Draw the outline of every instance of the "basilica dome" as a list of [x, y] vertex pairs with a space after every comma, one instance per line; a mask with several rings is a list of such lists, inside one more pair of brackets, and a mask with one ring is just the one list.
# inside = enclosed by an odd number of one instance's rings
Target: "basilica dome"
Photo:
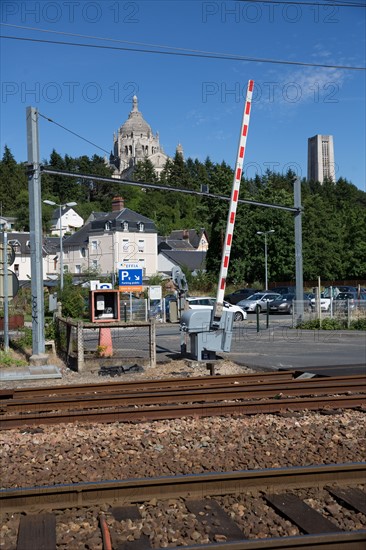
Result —
[[133, 107], [126, 122], [120, 127], [120, 133], [122, 137], [129, 137], [132, 135], [135, 137], [144, 136], [148, 136], [152, 135], [152, 130], [150, 126], [144, 119], [141, 113], [138, 109], [138, 105], [137, 96], [133, 96]]

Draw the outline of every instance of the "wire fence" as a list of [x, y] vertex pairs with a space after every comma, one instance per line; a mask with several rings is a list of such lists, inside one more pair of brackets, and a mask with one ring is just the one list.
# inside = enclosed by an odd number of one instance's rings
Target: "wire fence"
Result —
[[57, 351], [69, 367], [80, 372], [86, 370], [94, 371], [99, 370], [103, 367], [113, 366], [130, 368], [134, 363], [142, 367], [156, 366], [156, 340], [155, 321], [123, 323], [125, 322], [93, 323], [77, 322], [57, 316], [55, 320], [56, 326], [56, 341]]
[[352, 322], [366, 318], [366, 299], [355, 300], [351, 299], [345, 300], [330, 299], [327, 301], [293, 301], [291, 309], [287, 312], [292, 315], [293, 325], [294, 327], [300, 322], [314, 321], [318, 320], [320, 324], [324, 321], [333, 320], [338, 322], [348, 328], [351, 326]]

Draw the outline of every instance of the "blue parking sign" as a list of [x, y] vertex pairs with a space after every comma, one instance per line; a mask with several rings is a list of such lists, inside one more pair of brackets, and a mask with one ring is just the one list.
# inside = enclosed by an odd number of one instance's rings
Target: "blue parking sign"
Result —
[[120, 269], [119, 272], [119, 286], [141, 286], [142, 284], [142, 269]]

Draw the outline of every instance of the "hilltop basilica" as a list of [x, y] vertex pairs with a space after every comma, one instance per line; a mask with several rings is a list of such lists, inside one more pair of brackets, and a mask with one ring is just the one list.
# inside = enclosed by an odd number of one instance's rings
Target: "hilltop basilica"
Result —
[[[154, 135], [150, 126], [144, 119], [141, 112], [138, 109], [138, 102], [136, 94], [132, 101], [132, 109], [129, 114], [127, 120], [121, 126], [113, 138], [114, 144], [110, 159], [110, 165], [115, 168], [114, 177], [130, 178], [138, 162], [147, 158], [151, 161], [157, 174], [159, 176], [170, 156], [164, 153], [163, 149], [160, 145], [158, 132]], [[183, 149], [179, 143], [176, 150], [183, 155]]]

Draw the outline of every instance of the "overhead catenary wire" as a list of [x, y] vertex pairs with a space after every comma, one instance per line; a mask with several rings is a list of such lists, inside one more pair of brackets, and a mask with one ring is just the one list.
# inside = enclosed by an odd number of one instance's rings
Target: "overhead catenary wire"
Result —
[[111, 151], [108, 151], [102, 147], [98, 145], [77, 133], [69, 129], [63, 125], [44, 115], [39, 112], [38, 111], [39, 116], [47, 120], [47, 121], [52, 123], [77, 137], [86, 142], [103, 151], [109, 155]]
[[128, 51], [138, 53], [145, 53], [161, 55], [180, 56], [187, 57], [213, 59], [218, 59], [236, 61], [241, 61], [262, 63], [279, 64], [297, 66], [326, 68], [333, 69], [351, 70], [364, 71], [366, 67], [343, 65], [336, 65], [321, 63], [313, 63], [297, 61], [282, 60], [244, 56], [232, 54], [208, 53], [198, 51], [179, 51], [153, 50], [145, 48], [133, 48], [94, 44], [87, 44], [83, 43], [49, 40], [4, 35], [0, 35], [0, 38], [5, 39], [16, 40], [30, 42], [78, 47], [117, 51]]
[[[73, 172], [56, 169], [48, 166], [41, 166], [41, 171], [46, 174], [77, 178], [79, 180], [94, 181], [92, 180], [108, 183], [113, 183], [127, 185], [161, 191], [169, 191], [193, 195], [216, 199], [230, 201], [230, 197], [228, 196], [210, 193], [206, 193], [202, 191], [197, 191], [184, 188], [172, 187], [157, 184], [153, 184], [139, 181], [137, 182], [125, 179], [106, 177], [97, 175], [85, 174], [77, 172]], [[238, 199], [238, 203], [241, 203], [250, 205], [267, 207], [297, 213], [299, 212], [299, 208], [275, 204], [270, 204], [247, 199]]]

